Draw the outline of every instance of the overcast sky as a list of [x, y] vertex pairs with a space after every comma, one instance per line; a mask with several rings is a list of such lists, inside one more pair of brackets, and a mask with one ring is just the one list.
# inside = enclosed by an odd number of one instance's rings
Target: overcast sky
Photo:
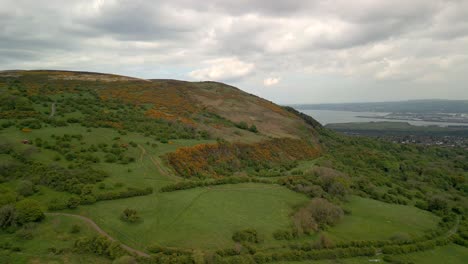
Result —
[[0, 0], [0, 70], [13, 69], [59, 69], [107, 72], [146, 78], [168, 78], [190, 80], [214, 80], [228, 83], [279, 103], [355, 102], [434, 98], [457, 99], [468, 99], [468, 0], [352, 0], [286, 0], [282, 1], [268, 0], [249, 1], [245, 0], [50, 0]]

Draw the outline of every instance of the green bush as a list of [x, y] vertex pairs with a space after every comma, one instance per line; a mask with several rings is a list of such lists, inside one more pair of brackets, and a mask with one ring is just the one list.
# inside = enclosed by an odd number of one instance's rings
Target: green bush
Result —
[[40, 204], [35, 200], [29, 199], [25, 199], [20, 201], [16, 204], [17, 217], [18, 221], [18, 222], [22, 224], [30, 222], [34, 222], [41, 221], [45, 216], [43, 212], [42, 211]]
[[232, 239], [236, 242], [246, 242], [257, 243], [261, 243], [263, 240], [260, 236], [255, 229], [244, 229], [246, 230], [237, 231], [232, 235]]
[[133, 223], [138, 221], [140, 220], [140, 216], [139, 216], [137, 211], [133, 209], [127, 208], [121, 213], [120, 218], [121, 220], [127, 222]]

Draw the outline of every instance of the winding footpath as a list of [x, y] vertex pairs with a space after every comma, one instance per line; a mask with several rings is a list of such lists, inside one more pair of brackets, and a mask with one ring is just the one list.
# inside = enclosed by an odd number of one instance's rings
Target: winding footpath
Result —
[[64, 216], [76, 218], [81, 220], [85, 222], [95, 230], [101, 235], [109, 239], [109, 240], [119, 242], [122, 248], [131, 253], [133, 253], [139, 256], [144, 257], [150, 257], [150, 255], [146, 253], [121, 243], [117, 240], [112, 237], [98, 226], [93, 220], [87, 217], [80, 215], [65, 213], [45, 213], [45, 215], [52, 216]]

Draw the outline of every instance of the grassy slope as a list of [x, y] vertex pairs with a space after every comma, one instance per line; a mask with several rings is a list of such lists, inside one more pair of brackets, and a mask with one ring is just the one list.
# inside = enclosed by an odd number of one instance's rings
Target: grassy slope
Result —
[[[75, 254], [71, 252], [67, 252], [61, 255], [55, 255], [47, 252], [49, 248], [63, 249], [72, 246], [74, 241], [79, 237], [95, 235], [95, 231], [85, 223], [65, 216], [49, 216], [42, 222], [35, 227], [33, 231], [33, 238], [30, 240], [21, 239], [16, 237], [15, 234], [8, 234], [4, 233], [0, 235], [0, 241], [3, 243], [8, 242], [15, 246], [20, 246], [21, 252], [12, 252], [0, 249], [0, 263], [110, 263], [109, 259], [86, 254]], [[80, 226], [80, 232], [74, 234], [70, 233], [73, 224]]]
[[[113, 235], [125, 242], [140, 247], [154, 243], [165, 246], [189, 248], [200, 248], [211, 249], [228, 247], [233, 245], [231, 238], [233, 231], [249, 228], [255, 228], [264, 236], [266, 243], [273, 242], [272, 234], [276, 229], [289, 227], [289, 215], [292, 211], [292, 206], [305, 202], [307, 197], [278, 186], [259, 184], [237, 184], [193, 189], [169, 193], [162, 193], [146, 197], [140, 197], [122, 200], [103, 202], [80, 208], [80, 214], [88, 215]], [[128, 224], [119, 220], [119, 213], [127, 207], [135, 208], [140, 212], [143, 219], [142, 223]]]
[[406, 233], [410, 235], [420, 235], [426, 230], [437, 227], [438, 217], [426, 211], [421, 210], [415, 207], [384, 203], [374, 200], [353, 196], [345, 207], [351, 210], [351, 215], [346, 215], [342, 222], [329, 230], [329, 234], [333, 237], [340, 240], [371, 240], [388, 239], [393, 235], [399, 233]]

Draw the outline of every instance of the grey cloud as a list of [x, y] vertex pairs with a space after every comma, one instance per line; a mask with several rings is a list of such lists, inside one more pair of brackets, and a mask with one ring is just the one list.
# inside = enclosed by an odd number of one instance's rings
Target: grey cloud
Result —
[[[442, 77], [444, 87], [454, 87], [452, 91], [460, 91], [458, 84], [449, 81], [448, 77], [463, 69], [468, 70], [466, 63], [462, 63], [468, 41], [468, 0], [412, 0], [378, 1], [356, 0], [316, 1], [298, 0], [282, 1], [262, 0], [253, 1], [241, 0], [237, 1], [219, 0], [204, 1], [188, 0], [96, 0], [50, 1], [44, 2], [28, 0], [0, 0], [0, 68], [36, 67], [41, 64], [53, 67], [110, 71], [133, 74], [138, 73], [135, 69], [142, 69], [140, 77], [156, 78], [160, 72], [190, 78], [189, 73], [198, 73], [196, 77], [221, 78], [234, 83], [245, 84], [247, 80], [262, 85], [263, 80], [270, 77], [281, 78], [281, 83], [277, 86], [288, 85], [287, 75], [335, 76], [345, 83], [349, 76], [357, 76], [393, 87], [392, 79], [409, 83], [431, 74]], [[212, 74], [218, 70], [206, 65], [206, 61], [218, 61], [223, 70], [221, 75]], [[251, 64], [256, 65], [245, 74], [238, 74], [239, 68]], [[395, 64], [405, 68], [419, 68], [422, 70], [402, 72], [397, 70]], [[446, 64], [442, 68], [436, 64], [439, 60]], [[228, 67], [226, 61], [233, 63], [238, 66]], [[425, 67], [426, 63], [433, 63], [431, 67]]]

